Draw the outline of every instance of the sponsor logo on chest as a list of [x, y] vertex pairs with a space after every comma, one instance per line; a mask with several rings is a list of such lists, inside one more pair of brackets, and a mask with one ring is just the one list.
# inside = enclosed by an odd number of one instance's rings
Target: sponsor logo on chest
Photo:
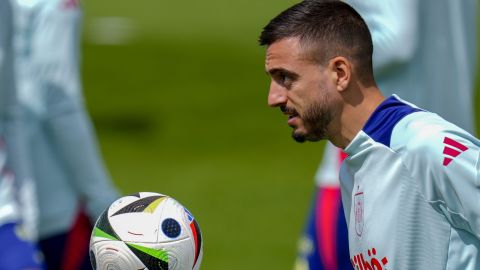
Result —
[[386, 270], [387, 268], [388, 261], [387, 257], [383, 257], [382, 259], [378, 259], [377, 256], [377, 250], [374, 248], [368, 250], [367, 255], [363, 256], [365, 255], [362, 253], [357, 254], [351, 258], [351, 262], [354, 269], [357, 270]]

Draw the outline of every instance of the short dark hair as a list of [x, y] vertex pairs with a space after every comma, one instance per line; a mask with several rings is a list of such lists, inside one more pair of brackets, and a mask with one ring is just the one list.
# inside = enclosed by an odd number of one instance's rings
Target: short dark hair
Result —
[[373, 48], [371, 35], [367, 25], [360, 15], [353, 8], [347, 4], [337, 0], [305, 0], [296, 4], [284, 11], [274, 18], [264, 27], [259, 39], [260, 45], [270, 45], [282, 39], [287, 38], [296, 37], [300, 39], [300, 44], [308, 48], [313, 48], [311, 58], [323, 65], [330, 59], [336, 56], [343, 56], [355, 63], [358, 68], [357, 72], [362, 77], [373, 78], [372, 58]]

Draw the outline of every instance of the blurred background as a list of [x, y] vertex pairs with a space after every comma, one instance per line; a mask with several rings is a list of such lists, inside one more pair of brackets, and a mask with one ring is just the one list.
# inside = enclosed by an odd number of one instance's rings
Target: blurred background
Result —
[[264, 71], [264, 49], [256, 44], [261, 28], [274, 16], [297, 1], [277, 0], [255, 1], [222, 1], [218, 0], [196, 1], [123, 1], [103, 0], [82, 2], [84, 10], [82, 75], [87, 106], [97, 131], [103, 156], [114, 181], [124, 194], [142, 191], [152, 191], [167, 194], [177, 199], [193, 212], [201, 227], [205, 241], [202, 269], [291, 269], [294, 261], [297, 240], [300, 235], [313, 189], [313, 177], [321, 156], [323, 143], [296, 144], [290, 137], [291, 130], [278, 110], [268, 108], [266, 101], [269, 81]]

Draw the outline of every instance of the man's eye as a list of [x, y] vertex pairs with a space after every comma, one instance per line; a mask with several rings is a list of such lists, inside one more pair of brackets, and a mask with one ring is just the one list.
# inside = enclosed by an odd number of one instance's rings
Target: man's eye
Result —
[[287, 86], [291, 84], [292, 82], [292, 78], [286, 74], [280, 74], [280, 81], [283, 85]]

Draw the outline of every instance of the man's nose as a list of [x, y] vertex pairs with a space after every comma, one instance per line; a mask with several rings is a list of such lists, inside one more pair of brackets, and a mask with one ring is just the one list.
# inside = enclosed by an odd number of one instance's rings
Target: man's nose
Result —
[[271, 107], [276, 107], [285, 104], [287, 101], [287, 91], [281, 87], [273, 81], [272, 81], [270, 85], [269, 93], [268, 98], [268, 105]]

